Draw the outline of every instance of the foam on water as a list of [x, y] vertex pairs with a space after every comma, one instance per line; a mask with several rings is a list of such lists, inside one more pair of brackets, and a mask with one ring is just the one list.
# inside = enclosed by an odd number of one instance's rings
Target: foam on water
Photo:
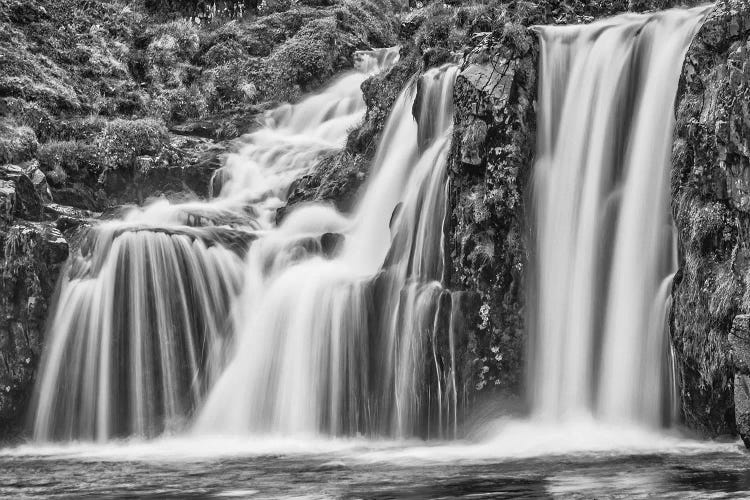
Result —
[[580, 421], [572, 423], [553, 425], [533, 420], [506, 419], [490, 423], [475, 436], [475, 440], [435, 441], [344, 438], [261, 436], [239, 437], [235, 435], [191, 437], [179, 436], [145, 440], [133, 439], [109, 442], [105, 444], [76, 442], [50, 445], [26, 444], [15, 447], [0, 449], [0, 457], [37, 457], [47, 459], [68, 459], [99, 461], [209, 461], [223, 458], [277, 456], [293, 458], [316, 457], [326, 461], [389, 463], [404, 464], [501, 462], [546, 457], [609, 457], [639, 455], [694, 455], [712, 453], [745, 454], [742, 443], [699, 440], [686, 437], [675, 431], [670, 433], [651, 431], [638, 427], [604, 424], [594, 421]]

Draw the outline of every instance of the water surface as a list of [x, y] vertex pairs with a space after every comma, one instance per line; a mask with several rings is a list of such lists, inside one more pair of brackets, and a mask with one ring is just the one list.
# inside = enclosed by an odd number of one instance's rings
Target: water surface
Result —
[[710, 443], [624, 430], [616, 433], [611, 429], [561, 427], [530, 434], [531, 426], [513, 424], [494, 437], [478, 442], [437, 443], [348, 440], [280, 440], [243, 438], [199, 439], [186, 438], [101, 445], [77, 444], [47, 447], [27, 445], [0, 451], [0, 493], [3, 497], [90, 498], [112, 497], [179, 498], [431, 498], [747, 498], [750, 494], [750, 458], [739, 443]]

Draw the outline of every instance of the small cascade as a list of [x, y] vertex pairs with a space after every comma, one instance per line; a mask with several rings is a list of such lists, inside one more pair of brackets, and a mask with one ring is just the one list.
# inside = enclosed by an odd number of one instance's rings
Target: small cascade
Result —
[[[356, 53], [356, 68], [322, 91], [295, 105], [284, 105], [267, 113], [259, 130], [243, 137], [243, 145], [216, 175], [212, 183], [217, 198], [173, 205], [163, 200], [128, 212], [119, 220], [108, 220], [90, 229], [62, 272], [60, 295], [51, 320], [32, 407], [34, 439], [40, 440], [102, 440], [126, 436], [148, 437], [185, 428], [232, 355], [236, 337], [232, 311], [245, 311], [252, 305], [241, 302], [250, 293], [265, 294], [265, 290], [246, 291], [257, 283], [243, 270], [263, 251], [289, 236], [284, 229], [275, 234], [275, 210], [284, 203], [290, 182], [307, 172], [322, 154], [344, 146], [349, 130], [363, 119], [366, 108], [359, 86], [373, 73], [393, 66], [400, 50], [396, 47]], [[325, 255], [334, 235], [314, 231], [326, 223], [308, 225], [305, 234], [293, 233], [294, 245], [262, 255], [271, 259], [258, 265], [285, 268], [312, 255]], [[257, 248], [247, 256], [248, 247]]]
[[219, 365], [212, 357], [219, 353], [231, 327], [226, 320], [230, 298], [238, 292], [241, 258], [233, 251], [190, 232], [154, 231], [127, 229], [117, 223], [106, 223], [87, 235], [79, 252], [68, 264], [62, 284], [49, 345], [45, 353], [44, 369], [40, 377], [34, 435], [48, 439], [94, 439], [106, 436], [151, 435], [180, 427], [184, 418], [195, 408]]
[[664, 422], [665, 400], [669, 400], [669, 346], [664, 325], [674, 263], [668, 186], [675, 97], [683, 58], [694, 35], [710, 7], [638, 15], [625, 15], [584, 26], [538, 27], [541, 46], [537, 156], [533, 192], [535, 242], [533, 262], [536, 274], [531, 293], [535, 326], [530, 357], [532, 375], [531, 388], [534, 412], [541, 418], [561, 420], [591, 415], [609, 422], [624, 422], [658, 426]]
[[[372, 169], [373, 175], [354, 214], [346, 219], [330, 207], [315, 205], [298, 208], [278, 228], [251, 246], [248, 256], [243, 291], [235, 319], [238, 343], [234, 358], [211, 393], [196, 426], [196, 433], [315, 435], [438, 436], [455, 426], [455, 366], [450, 363], [450, 350], [439, 350], [437, 336], [450, 338], [449, 332], [438, 332], [450, 310], [450, 295], [441, 285], [443, 262], [442, 246], [443, 222], [446, 211], [446, 163], [453, 119], [452, 88], [458, 69], [453, 65], [429, 71], [411, 82], [399, 97], [388, 120]], [[321, 237], [334, 234], [335, 248], [327, 253]]]

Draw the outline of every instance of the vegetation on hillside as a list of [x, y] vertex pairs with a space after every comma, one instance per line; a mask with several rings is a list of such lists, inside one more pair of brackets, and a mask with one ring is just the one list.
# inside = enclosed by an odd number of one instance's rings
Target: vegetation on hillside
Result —
[[[144, 155], [159, 156], [169, 144], [168, 129], [181, 133], [194, 133], [214, 139], [234, 138], [247, 130], [256, 115], [281, 101], [293, 101], [328, 80], [333, 74], [350, 65], [353, 51], [396, 43], [396, 34], [389, 0], [305, 2], [242, 2], [241, 17], [236, 9], [213, 9], [214, 16], [200, 18], [188, 12], [189, 4], [204, 9], [206, 2], [176, 2], [109, 0], [94, 2], [83, 0], [0, 0], [0, 126], [4, 132], [0, 147], [1, 162], [14, 163], [37, 159], [54, 189], [69, 188], [68, 181], [75, 181], [78, 188], [94, 192], [100, 188], [101, 174], [112, 169], [134, 168], [136, 158]], [[90, 208], [103, 208], [102, 204], [82, 201], [94, 199], [93, 195], [66, 200]]]

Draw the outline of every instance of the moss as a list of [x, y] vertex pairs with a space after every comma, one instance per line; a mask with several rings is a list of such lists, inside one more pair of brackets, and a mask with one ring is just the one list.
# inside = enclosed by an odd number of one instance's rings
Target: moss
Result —
[[285, 79], [301, 87], [306, 88], [323, 83], [341, 63], [337, 60], [338, 52], [335, 21], [328, 19], [319, 19], [311, 22], [292, 38], [280, 46], [272, 55], [269, 62], [274, 78]]

